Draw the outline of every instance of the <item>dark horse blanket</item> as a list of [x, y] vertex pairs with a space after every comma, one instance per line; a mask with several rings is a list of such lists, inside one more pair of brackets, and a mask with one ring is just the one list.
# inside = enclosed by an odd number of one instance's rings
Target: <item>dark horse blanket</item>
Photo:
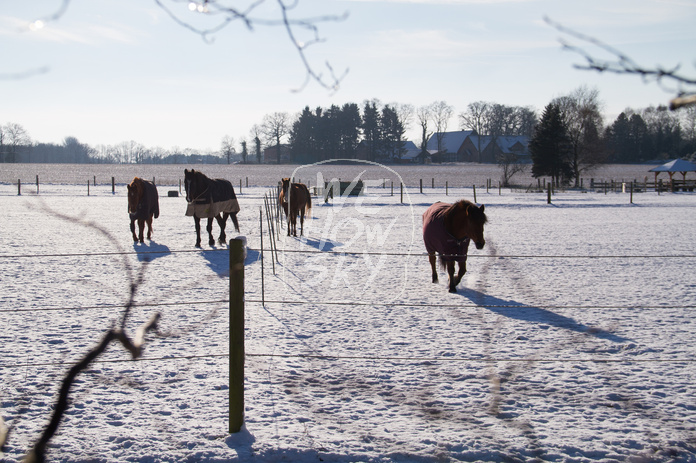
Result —
[[196, 216], [200, 218], [212, 218], [216, 216], [220, 213], [227, 213], [231, 214], [239, 212], [240, 208], [231, 182], [223, 179], [217, 179], [208, 181], [208, 188], [198, 197], [188, 204], [185, 216]]
[[466, 262], [470, 240], [469, 238], [458, 240], [447, 231], [445, 224], [445, 213], [451, 204], [437, 202], [428, 208], [423, 215], [423, 238], [426, 249], [429, 254], [439, 253], [442, 262], [454, 261], [459, 262]]
[[142, 180], [143, 190], [143, 194], [139, 201], [135, 212], [130, 212], [130, 218], [133, 220], [149, 220], [152, 215], [157, 219], [159, 215], [158, 193], [154, 183], [147, 180]]

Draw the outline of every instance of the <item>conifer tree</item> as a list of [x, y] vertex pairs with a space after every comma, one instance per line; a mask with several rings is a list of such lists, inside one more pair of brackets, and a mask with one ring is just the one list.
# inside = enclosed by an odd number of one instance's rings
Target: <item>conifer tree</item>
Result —
[[540, 123], [535, 130], [529, 144], [529, 149], [533, 163], [532, 172], [534, 177], [550, 176], [555, 184], [559, 185], [572, 177], [572, 169], [567, 160], [570, 148], [567, 130], [562, 120], [559, 106], [551, 103], [545, 107]]

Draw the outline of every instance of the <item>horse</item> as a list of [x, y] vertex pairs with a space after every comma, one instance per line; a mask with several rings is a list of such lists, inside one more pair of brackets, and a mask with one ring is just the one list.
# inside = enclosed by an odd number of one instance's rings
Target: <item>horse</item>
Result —
[[240, 209], [233, 186], [227, 179], [211, 179], [199, 171], [185, 169], [185, 179], [184, 183], [186, 192], [187, 207], [186, 216], [193, 216], [197, 238], [195, 246], [201, 248], [200, 225], [200, 218], [207, 218], [207, 229], [209, 237], [209, 245], [214, 247], [215, 243], [212, 233], [212, 222], [215, 217], [220, 228], [220, 234], [218, 240], [219, 244], [224, 244], [226, 240], [225, 228], [228, 217], [232, 219], [236, 232], [240, 230], [237, 218], [237, 214]]
[[306, 185], [301, 183], [290, 183], [290, 178], [282, 178], [282, 187], [279, 193], [279, 201], [282, 206], [288, 221], [288, 236], [292, 234], [297, 237], [296, 227], [298, 214], [300, 217], [301, 230], [300, 235], [303, 236], [303, 226], [305, 214], [310, 215], [312, 206], [310, 193]]
[[[153, 217], [158, 219], [159, 213], [158, 194], [155, 183], [136, 177], [127, 185], [128, 195], [128, 210], [130, 218], [130, 229], [132, 233], [132, 238], [135, 243], [144, 243], [144, 239], [143, 235], [145, 222], [148, 226], [147, 239], [151, 241]], [[138, 223], [139, 235], [135, 235], [135, 223], [136, 219]]]
[[[479, 206], [467, 200], [461, 200], [453, 204], [437, 202], [429, 207], [423, 214], [423, 237], [432, 271], [432, 283], [438, 283], [438, 277], [436, 269], [436, 251], [440, 256], [440, 263], [442, 268], [447, 270], [449, 278], [449, 292], [455, 293], [457, 287], [466, 271], [466, 260], [470, 241], [474, 241], [476, 248], [481, 250], [485, 246], [484, 231], [484, 226], [487, 222], [484, 205]], [[455, 278], [454, 272], [455, 262], [458, 262], [458, 272]]]

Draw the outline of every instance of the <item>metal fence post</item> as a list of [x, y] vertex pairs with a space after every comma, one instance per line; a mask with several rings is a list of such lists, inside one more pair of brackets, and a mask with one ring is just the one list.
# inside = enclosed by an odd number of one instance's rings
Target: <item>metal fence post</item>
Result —
[[244, 254], [243, 241], [239, 239], [231, 239], [229, 245], [229, 268], [230, 272], [229, 283], [229, 306], [230, 312], [229, 331], [229, 433], [236, 433], [240, 431], [244, 420]]

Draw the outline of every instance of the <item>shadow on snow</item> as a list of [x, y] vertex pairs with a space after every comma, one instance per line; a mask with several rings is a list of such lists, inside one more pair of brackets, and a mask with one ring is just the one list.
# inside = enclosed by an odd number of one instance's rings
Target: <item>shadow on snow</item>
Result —
[[549, 310], [537, 307], [527, 305], [511, 300], [506, 300], [489, 295], [470, 289], [465, 289], [462, 295], [481, 307], [508, 318], [532, 323], [543, 324], [547, 324], [558, 328], [562, 328], [618, 343], [630, 341], [629, 339], [598, 328], [585, 325], [569, 317], [557, 314]]

